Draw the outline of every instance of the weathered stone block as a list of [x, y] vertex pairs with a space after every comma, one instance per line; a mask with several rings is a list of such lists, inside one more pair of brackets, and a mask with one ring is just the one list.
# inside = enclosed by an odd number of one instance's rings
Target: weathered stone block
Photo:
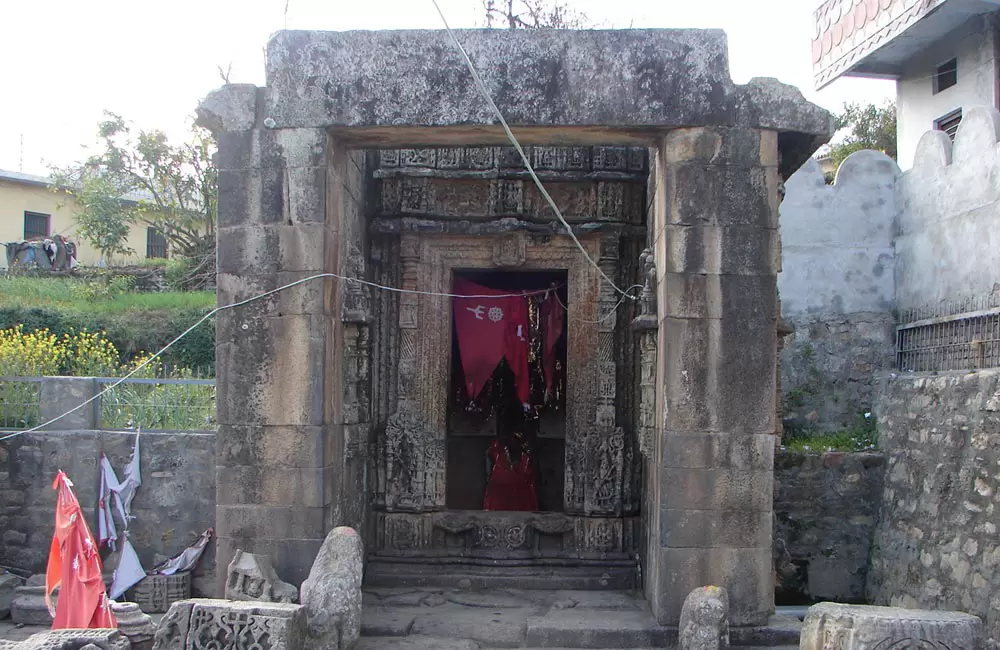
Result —
[[684, 596], [707, 582], [726, 588], [730, 601], [730, 625], [763, 625], [773, 611], [772, 550], [769, 545], [765, 548], [661, 548], [655, 553], [659, 568], [657, 586], [659, 599], [653, 602], [654, 614], [661, 625], [678, 625]]
[[364, 565], [364, 555], [361, 537], [353, 528], [339, 527], [333, 529], [326, 537], [306, 580], [302, 585], [302, 604], [306, 607], [308, 630], [306, 648], [318, 650], [336, 648], [343, 650], [353, 647], [360, 635], [362, 602], [361, 584]]
[[664, 288], [664, 315], [679, 318], [710, 318], [714, 319], [729, 318], [735, 319], [754, 318], [765, 315], [773, 318], [777, 313], [777, 291], [774, 277], [765, 275], [731, 275], [680, 273], [667, 272], [660, 281]]
[[[232, 322], [232, 318], [241, 323], [241, 318], [286, 315], [304, 315], [323, 314], [327, 312], [326, 298], [332, 278], [316, 278], [283, 289], [279, 292], [240, 307], [237, 313], [221, 313], [218, 318], [219, 322]], [[226, 273], [217, 274], [217, 304], [222, 305], [242, 301], [317, 275], [313, 272], [279, 272], [275, 274], [256, 276], [237, 275]]]
[[220, 248], [218, 257], [220, 268], [231, 268], [235, 261], [231, 257], [235, 249], [226, 240], [239, 235], [221, 229], [227, 228], [283, 223], [285, 210], [284, 183], [283, 169], [275, 167], [219, 170], [217, 219], [220, 230], [218, 238]]
[[750, 275], [776, 275], [780, 265], [780, 250], [778, 229], [755, 226], [739, 225], [718, 226], [710, 225], [691, 226], [667, 224], [665, 228], [667, 250], [664, 271], [678, 273], [704, 273]]
[[859, 650], [871, 648], [947, 648], [951, 650], [980, 650], [983, 646], [983, 624], [978, 617], [958, 612], [929, 611], [829, 603], [820, 603], [809, 608], [803, 623], [800, 645], [801, 650], [822, 650], [831, 647], [847, 650]]
[[743, 510], [755, 512], [770, 512], [773, 495], [773, 473], [765, 470], [704, 469], [665, 467], [660, 469], [661, 492], [664, 496], [663, 503], [696, 510]]
[[0, 575], [0, 620], [7, 618], [11, 613], [11, 605], [14, 599], [16, 589], [22, 584], [21, 579], [13, 574], [4, 573]]
[[144, 613], [162, 613], [168, 611], [172, 603], [191, 598], [191, 575], [188, 571], [172, 575], [149, 575], [137, 584], [129, 593], [129, 600], [139, 606]]
[[[752, 226], [776, 229], [778, 216], [773, 210], [770, 192], [777, 189], [768, 186], [766, 170], [754, 162], [754, 166], [742, 167], [727, 165], [692, 163], [666, 166], [663, 190], [668, 193], [671, 208], [668, 224], [688, 226]], [[752, 156], [759, 159], [759, 150], [754, 149]]]
[[[322, 223], [326, 222], [327, 196], [327, 182], [331, 174], [326, 166], [320, 167], [300, 167], [287, 169], [288, 218], [288, 225], [312, 223]], [[334, 174], [330, 180], [335, 183], [343, 183], [346, 179], [339, 178]]]
[[749, 471], [771, 471], [774, 466], [774, 436], [770, 434], [718, 433], [681, 433], [668, 431], [664, 432], [661, 461], [662, 466], [669, 467], [733, 469]]
[[309, 508], [321, 508], [325, 505], [324, 492], [325, 469], [321, 467], [301, 467], [246, 465], [242, 466], [218, 466], [217, 471], [217, 502], [221, 505], [270, 506], [289, 506]]
[[302, 650], [305, 636], [305, 613], [302, 606], [282, 603], [264, 603], [198, 599], [175, 602], [157, 627], [154, 650], [195, 650], [208, 647], [218, 650], [244, 650], [248, 648], [265, 648], [271, 650]]
[[271, 565], [270, 560], [266, 555], [259, 555], [238, 550], [228, 566], [225, 596], [228, 600], [292, 603], [298, 601], [298, 588], [281, 580]]
[[258, 88], [251, 84], [228, 84], [209, 93], [197, 108], [198, 123], [216, 134], [225, 132], [244, 131], [251, 129], [255, 125]]
[[[41, 411], [41, 420], [46, 421], [64, 415], [66, 411], [93, 397], [98, 390], [96, 381], [92, 378], [78, 377], [48, 377], [42, 381], [39, 398]], [[81, 408], [45, 428], [53, 430], [88, 430], [97, 428], [95, 410], [91, 408]]]
[[217, 384], [217, 416], [220, 424], [263, 425], [318, 425], [324, 422], [325, 378], [324, 367], [329, 319], [318, 315], [288, 315], [262, 318], [220, 318], [217, 327], [216, 362], [230, 370], [220, 375]]
[[664, 546], [677, 548], [692, 547], [704, 548], [719, 547], [762, 546], [772, 538], [772, 515], [771, 511], [749, 510], [713, 510], [683, 509], [666, 507], [661, 509], [660, 522], [660, 543]]
[[328, 457], [324, 451], [329, 443], [324, 432], [327, 428], [318, 426], [227, 425], [224, 435], [217, 435], [217, 464], [226, 466], [253, 465], [299, 467], [307, 467], [315, 464], [318, 460]]
[[[45, 602], [45, 588], [43, 582], [41, 586], [29, 584], [16, 588], [10, 611], [11, 618], [15, 624], [28, 625], [50, 626], [53, 619]], [[51, 599], [54, 608], [58, 605], [58, 591]]]
[[729, 647], [729, 600], [726, 590], [715, 586], [708, 586], [693, 590], [685, 599], [681, 612], [678, 633], [680, 650], [724, 650]]

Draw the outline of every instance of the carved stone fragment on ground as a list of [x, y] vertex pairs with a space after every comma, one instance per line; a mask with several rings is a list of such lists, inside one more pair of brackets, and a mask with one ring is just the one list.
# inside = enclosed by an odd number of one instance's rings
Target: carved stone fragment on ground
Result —
[[803, 624], [800, 640], [800, 650], [853, 650], [891, 648], [908, 648], [942, 650], [980, 650], [983, 646], [983, 625], [978, 617], [959, 612], [915, 610], [897, 608], [821, 603], [809, 608]]
[[151, 650], [155, 631], [155, 627], [150, 616], [142, 612], [137, 604], [129, 602], [114, 602], [111, 607], [118, 624], [118, 629], [130, 640], [133, 650]]
[[238, 550], [229, 566], [225, 591], [226, 598], [232, 600], [293, 603], [298, 601], [298, 590], [295, 586], [283, 581], [278, 577], [267, 556], [245, 552]]
[[149, 575], [137, 584], [130, 593], [129, 601], [136, 603], [146, 614], [167, 612], [173, 602], [189, 599], [191, 595], [191, 576], [189, 572], [179, 572], [171, 575], [163, 575], [157, 574]]
[[347, 527], [337, 527], [328, 534], [313, 564], [308, 577], [302, 585], [302, 604], [306, 609], [308, 621], [308, 634], [306, 645], [310, 650], [345, 649], [353, 647], [360, 635], [361, 623], [362, 594], [361, 590], [364, 556], [363, 544], [359, 534], [354, 529]]
[[681, 610], [679, 626], [679, 643], [681, 650], [722, 650], [729, 647], [729, 599], [726, 589], [715, 586], [707, 586], [693, 590], [686, 598]]
[[117, 629], [60, 629], [35, 634], [25, 640], [15, 644], [11, 648], [18, 650], [82, 650], [87, 647], [96, 648], [100, 650], [129, 650], [130, 646], [129, 640]]
[[173, 603], [157, 627], [154, 639], [153, 650], [299, 650], [303, 649], [306, 630], [305, 608], [295, 604], [203, 599], [192, 599]]

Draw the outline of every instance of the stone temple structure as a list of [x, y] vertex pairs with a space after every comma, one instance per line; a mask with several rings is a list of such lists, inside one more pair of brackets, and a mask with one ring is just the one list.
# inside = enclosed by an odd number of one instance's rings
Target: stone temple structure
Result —
[[[231, 84], [210, 94], [199, 107], [199, 122], [213, 131], [219, 142], [218, 303], [231, 303], [319, 273], [333, 273], [407, 291], [399, 293], [326, 276], [218, 315], [218, 566], [227, 566], [237, 549], [269, 555], [280, 577], [300, 585], [329, 529], [344, 524], [363, 532], [367, 583], [572, 588], [643, 588], [659, 623], [677, 626], [684, 597], [695, 587], [712, 583], [728, 590], [733, 626], [763, 623], [772, 609], [772, 464], [776, 429], [778, 211], [782, 182], [832, 133], [831, 117], [792, 88], [766, 78], [735, 86], [729, 75], [725, 34], [716, 30], [573, 31], [458, 31], [485, 83], [590, 257], [620, 288], [641, 285], [641, 300], [622, 299], [563, 231], [512, 149], [446, 31], [280, 32], [268, 44], [266, 88]], [[567, 311], [559, 353], [561, 402], [544, 412], [531, 443], [537, 475], [538, 512], [483, 511], [487, 449], [500, 417], [464, 410], [450, 297], [456, 278], [510, 292], [555, 287]]]

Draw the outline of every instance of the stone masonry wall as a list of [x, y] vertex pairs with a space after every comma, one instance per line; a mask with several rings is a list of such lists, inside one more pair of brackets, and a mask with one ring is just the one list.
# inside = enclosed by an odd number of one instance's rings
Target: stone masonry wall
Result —
[[990, 107], [975, 107], [966, 111], [953, 144], [942, 131], [930, 131], [920, 140], [912, 168], [904, 174], [897, 188], [901, 209], [896, 247], [896, 290], [899, 310], [907, 310], [986, 297], [1000, 290], [1000, 248], [997, 237], [997, 209], [1000, 202], [1000, 186], [995, 181], [1000, 165], [1000, 113]]
[[840, 166], [835, 185], [826, 185], [818, 164], [811, 159], [786, 182], [786, 195], [781, 205], [782, 271], [778, 279], [783, 318], [796, 329], [785, 341], [780, 361], [784, 414], [790, 425], [814, 426], [824, 430], [842, 429], [856, 424], [860, 412], [872, 406], [872, 374], [893, 367], [895, 340], [893, 309], [895, 300], [893, 242], [899, 210], [895, 192], [900, 170], [892, 160], [880, 152], [864, 151], [852, 155]]
[[963, 373], [890, 375], [879, 380], [876, 408], [880, 441], [888, 459], [881, 510], [876, 530], [867, 595], [875, 604], [962, 610], [983, 617], [989, 637], [1000, 639], [1000, 539], [997, 534], [997, 505], [1000, 500], [1000, 475], [996, 471], [1000, 458], [1000, 370]]
[[777, 605], [809, 604], [825, 600], [840, 602], [863, 602], [871, 547], [882, 490], [885, 456], [875, 453], [838, 453], [810, 454], [781, 450], [775, 455], [774, 556], [776, 578], [775, 597]]
[[[74, 483], [74, 490], [96, 536], [95, 518], [99, 478], [98, 463], [103, 449], [120, 479], [131, 454], [135, 438], [135, 433], [99, 431], [54, 431], [32, 433], [0, 442], [0, 564], [33, 573], [44, 572], [53, 531], [56, 493], [51, 486], [57, 471], [62, 468]], [[142, 483], [132, 504], [131, 539], [146, 569], [178, 553], [206, 529], [215, 525], [215, 435], [210, 433], [141, 433], [140, 460]], [[211, 596], [215, 569], [213, 548], [208, 548], [194, 574], [193, 587], [195, 594]]]

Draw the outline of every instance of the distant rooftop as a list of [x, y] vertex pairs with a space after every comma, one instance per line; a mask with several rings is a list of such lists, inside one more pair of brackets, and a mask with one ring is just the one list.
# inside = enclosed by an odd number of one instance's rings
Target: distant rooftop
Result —
[[[45, 177], [8, 170], [4, 170], [0, 169], [0, 182], [4, 181], [18, 184], [49, 188], [54, 186], [53, 180], [49, 177]], [[153, 199], [152, 195], [144, 192], [132, 192], [121, 198], [126, 201], [137, 203], [143, 201], [149, 201]]]
[[841, 76], [884, 78], [898, 78], [906, 61], [924, 48], [947, 35], [972, 17], [1000, 10], [1000, 0], [826, 0], [815, 10], [812, 55], [815, 87], [819, 90]]

